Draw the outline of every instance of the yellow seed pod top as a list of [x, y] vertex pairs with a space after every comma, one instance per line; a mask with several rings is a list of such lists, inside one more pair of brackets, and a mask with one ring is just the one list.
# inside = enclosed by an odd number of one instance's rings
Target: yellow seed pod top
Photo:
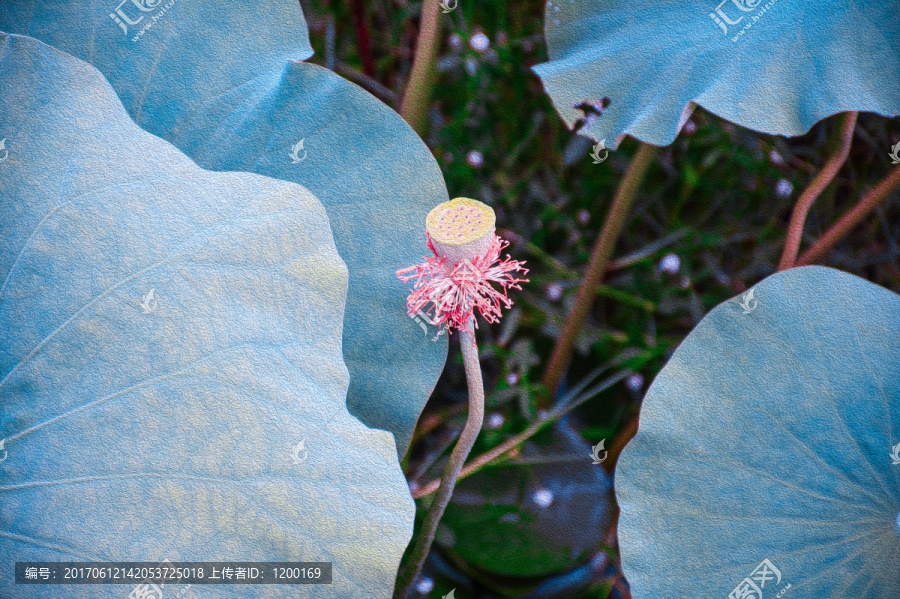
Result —
[[463, 245], [478, 240], [495, 229], [496, 218], [493, 209], [480, 201], [467, 198], [457, 198], [436, 206], [428, 215], [426, 219], [426, 227], [433, 240], [445, 245]]
[[496, 217], [491, 207], [479, 201], [468, 198], [457, 198], [441, 204], [431, 210], [426, 219], [426, 227], [437, 253], [455, 263], [484, 254], [489, 247], [495, 231]]

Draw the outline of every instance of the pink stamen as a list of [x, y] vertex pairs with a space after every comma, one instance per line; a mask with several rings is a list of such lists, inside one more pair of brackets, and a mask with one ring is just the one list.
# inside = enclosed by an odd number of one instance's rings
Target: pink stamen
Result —
[[[486, 253], [455, 265], [446, 264], [446, 259], [437, 255], [429, 235], [426, 233], [427, 245], [434, 255], [424, 257], [425, 262], [397, 271], [398, 278], [404, 282], [416, 280], [407, 302], [408, 313], [412, 318], [421, 313], [428, 316], [432, 323], [440, 327], [445, 325], [448, 330], [465, 328], [476, 309], [487, 322], [495, 323], [502, 317], [502, 308], [510, 308], [513, 304], [508, 295], [509, 288], [521, 290], [520, 283], [530, 281], [514, 277], [512, 273], [521, 272], [524, 276], [529, 270], [522, 267], [524, 262], [512, 260], [508, 254], [506, 259], [500, 260], [500, 253], [509, 243], [495, 234]], [[501, 287], [502, 293], [490, 284], [495, 283]]]

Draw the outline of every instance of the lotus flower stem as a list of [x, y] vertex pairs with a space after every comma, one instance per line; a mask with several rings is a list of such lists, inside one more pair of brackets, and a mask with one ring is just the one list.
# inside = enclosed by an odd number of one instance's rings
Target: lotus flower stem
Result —
[[508, 244], [497, 236], [495, 230], [496, 216], [492, 208], [483, 203], [467, 198], [457, 198], [436, 206], [426, 217], [426, 240], [432, 255], [425, 258], [425, 262], [398, 271], [397, 276], [404, 282], [414, 281], [414, 287], [407, 300], [407, 312], [412, 317], [424, 316], [431, 324], [441, 327], [440, 333], [458, 330], [469, 394], [467, 422], [445, 468], [437, 494], [429, 509], [399, 574], [394, 594], [394, 599], [405, 599], [421, 570], [432, 545], [438, 524], [449, 502], [460, 472], [481, 430], [484, 414], [484, 390], [475, 335], [477, 311], [489, 324], [501, 319], [503, 309], [513, 305], [508, 296], [508, 289], [520, 289], [519, 284], [528, 280], [517, 278], [516, 273], [528, 273], [519, 261], [501, 257], [501, 252]]
[[[495, 462], [519, 446], [527, 440], [598, 393], [608, 388], [629, 376], [633, 372], [625, 370], [618, 373], [608, 378], [570, 402], [564, 402], [552, 410], [543, 418], [533, 423], [523, 431], [475, 458], [459, 471], [458, 481], [476, 473], [490, 463]], [[443, 476], [440, 483], [436, 480], [430, 482], [413, 492], [413, 497], [418, 499], [431, 494], [443, 487]]]
[[474, 316], [467, 327], [460, 329], [460, 341], [469, 394], [468, 414], [465, 426], [445, 468], [436, 496], [429, 509], [408, 559], [400, 573], [394, 595], [394, 599], [405, 599], [422, 568], [432, 545], [439, 522], [450, 500], [461, 470], [477, 438], [482, 426], [484, 414], [484, 390], [474, 327]]
[[848, 157], [859, 112], [852, 111], [844, 113], [841, 126], [839, 143], [836, 153], [830, 158], [801, 195], [797, 201], [792, 214], [784, 249], [780, 261], [778, 270], [785, 270], [795, 265], [802, 238], [805, 221], [813, 204], [825, 189], [831, 184], [846, 161]]
[[577, 293], [575, 303], [548, 362], [542, 381], [549, 391], [550, 399], [554, 396], [565, 372], [569, 365], [576, 343], [577, 337], [583, 328], [595, 299], [617, 241], [623, 229], [638, 189], [657, 152], [657, 147], [642, 142], [618, 188], [602, 229], [594, 245], [586, 273]]
[[859, 224], [863, 221], [866, 216], [895, 192], [900, 186], [900, 168], [894, 167], [889, 175], [881, 181], [871, 190], [852, 208], [835, 223], [809, 248], [799, 257], [796, 263], [797, 266], [809, 265], [818, 261], [824, 256]]
[[438, 0], [423, 0], [415, 55], [409, 79], [401, 101], [400, 114], [413, 129], [422, 137], [426, 131], [426, 120], [428, 104], [431, 96], [433, 67], [437, 50], [438, 34], [438, 23], [440, 11], [440, 5]]

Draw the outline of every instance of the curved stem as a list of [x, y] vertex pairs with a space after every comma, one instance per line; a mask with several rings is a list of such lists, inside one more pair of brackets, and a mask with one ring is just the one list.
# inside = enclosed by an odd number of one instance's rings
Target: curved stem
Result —
[[583, 328], [595, 299], [617, 240], [624, 226], [640, 185], [657, 151], [657, 147], [647, 144], [641, 143], [617, 191], [601, 231], [594, 245], [585, 276], [577, 292], [575, 303], [558, 340], [545, 370], [542, 383], [547, 387], [550, 397], [554, 396], [571, 359], [579, 333]]
[[422, 568], [433, 542], [438, 525], [451, 497], [461, 469], [473, 446], [482, 427], [484, 412], [484, 390], [476, 340], [474, 330], [474, 318], [465, 329], [460, 331], [460, 340], [469, 394], [469, 409], [466, 424], [445, 468], [437, 494], [429, 509], [407, 560], [400, 572], [394, 594], [394, 599], [405, 599]]
[[439, 0], [423, 0], [415, 55], [409, 79], [400, 105], [400, 114], [420, 136], [424, 135], [426, 128], [427, 109], [431, 94], [432, 82], [432, 70], [437, 49], [438, 36]]
[[[515, 449], [525, 441], [589, 399], [630, 375], [631, 371], [623, 371], [608, 378], [569, 403], [564, 403], [558, 406], [548, 413], [546, 417], [533, 423], [523, 431], [511, 437], [497, 446], [475, 458], [459, 471], [458, 480], [461, 480], [476, 473], [487, 465]], [[413, 494], [416, 499], [427, 496], [439, 489], [438, 480], [434, 480], [417, 489]], [[443, 477], [439, 485], [443, 488]]]
[[870, 213], [880, 204], [884, 202], [900, 185], [900, 168], [894, 168], [889, 175], [880, 182], [871, 190], [851, 209], [846, 213], [821, 236], [818, 240], [799, 257], [796, 263], [797, 266], [808, 265], [818, 261], [823, 257]]
[[859, 112], [852, 111], [844, 114], [841, 129], [839, 145], [837, 151], [827, 162], [798, 199], [793, 211], [783, 252], [778, 269], [779, 271], [794, 267], [802, 238], [804, 225], [809, 211], [813, 204], [820, 195], [833, 181], [848, 157]]
[[604, 468], [610, 473], [614, 472], [615, 466], [622, 451], [625, 447], [638, 432], [639, 423], [639, 419], [636, 415], [632, 420], [627, 423], [620, 431], [611, 444], [608, 451], [608, 456], [604, 463]]

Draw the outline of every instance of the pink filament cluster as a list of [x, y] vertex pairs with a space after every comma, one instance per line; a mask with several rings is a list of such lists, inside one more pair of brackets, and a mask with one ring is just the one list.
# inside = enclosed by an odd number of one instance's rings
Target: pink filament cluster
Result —
[[[509, 243], [494, 234], [487, 252], [482, 256], [477, 256], [454, 265], [447, 264], [446, 258], [438, 256], [430, 237], [426, 232], [427, 245], [434, 255], [425, 257], [425, 262], [397, 271], [398, 278], [405, 283], [415, 279], [414, 287], [407, 301], [408, 314], [414, 318], [418, 315], [424, 315], [432, 324], [452, 330], [466, 327], [475, 310], [489, 323], [497, 322], [502, 315], [501, 307], [510, 308], [513, 303], [508, 296], [508, 289], [522, 289], [518, 284], [529, 280], [515, 277], [512, 273], [519, 272], [526, 275], [529, 270], [522, 267], [524, 263], [509, 258], [500, 260], [500, 253]], [[498, 290], [490, 283], [496, 283], [503, 291]]]

